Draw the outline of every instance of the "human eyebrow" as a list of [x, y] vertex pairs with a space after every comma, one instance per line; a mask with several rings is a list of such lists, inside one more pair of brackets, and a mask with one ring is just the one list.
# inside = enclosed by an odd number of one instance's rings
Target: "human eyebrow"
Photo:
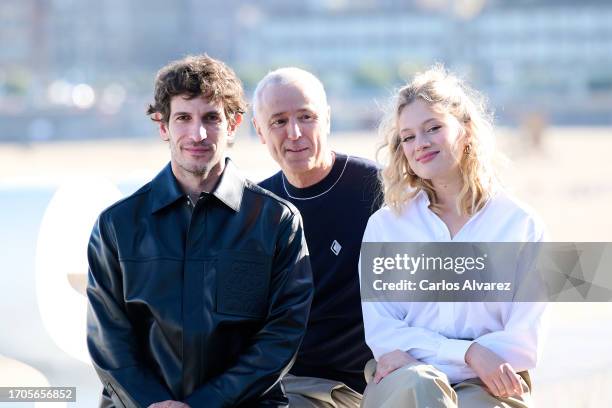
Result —
[[282, 116], [286, 114], [286, 112], [279, 112], [272, 114], [270, 117], [270, 119], [273, 119], [277, 117]]
[[187, 112], [176, 112], [172, 114], [172, 117], [176, 118], [177, 117], [187, 115], [191, 115], [191, 113]]
[[438, 121], [440, 119], [434, 118], [430, 118], [426, 120], [422, 123], [421, 127], [422, 126], [423, 127], [427, 126], [430, 122]]
[[[425, 127], [432, 122], [438, 121], [440, 119], [434, 118], [431, 118], [427, 119], [421, 123], [420, 127], [423, 128]], [[409, 132], [413, 132], [411, 128], [401, 128], [399, 132], [400, 134], [404, 134]]]
[[271, 123], [275, 121], [277, 119], [284, 116], [287, 113], [285, 112], [279, 112], [271, 115], [269, 119], [269, 123]]
[[315, 109], [307, 108], [302, 108], [304, 109], [300, 109], [296, 112], [299, 114], [303, 114], [306, 113], [314, 116], [318, 116], [317, 112]]

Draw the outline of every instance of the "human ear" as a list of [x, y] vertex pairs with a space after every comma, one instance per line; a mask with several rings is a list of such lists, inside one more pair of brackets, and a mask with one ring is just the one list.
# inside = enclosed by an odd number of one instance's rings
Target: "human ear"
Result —
[[170, 137], [169, 126], [168, 128], [168, 123], [163, 121], [164, 120], [159, 120], [158, 123], [158, 127], [160, 138], [164, 141], [169, 141]]
[[262, 144], [266, 144], [266, 141], [257, 122], [255, 118], [253, 118], [252, 121], [252, 123], [255, 129], [259, 139]]
[[233, 121], [228, 124], [228, 137], [229, 141], [233, 141], [235, 137], [235, 133], [238, 127], [242, 122], [243, 117], [241, 113], [236, 113], [235, 115], [234, 113]]

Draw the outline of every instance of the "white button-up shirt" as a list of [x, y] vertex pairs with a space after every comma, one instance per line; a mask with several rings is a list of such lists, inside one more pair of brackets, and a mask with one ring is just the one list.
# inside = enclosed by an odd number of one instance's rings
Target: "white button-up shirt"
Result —
[[[366, 341], [377, 360], [384, 354], [397, 349], [408, 352], [411, 356], [444, 372], [452, 384], [478, 376], [465, 362], [465, 353], [474, 340], [493, 351], [510, 364], [518, 372], [535, 367], [539, 349], [545, 303], [421, 302], [362, 302]], [[445, 223], [427, 207], [430, 203], [426, 194], [422, 190], [403, 210], [399, 217], [387, 207], [383, 207], [371, 216], [364, 234], [363, 242], [443, 242], [447, 241], [470, 242], [538, 242], [543, 240], [544, 233], [543, 225], [532, 211], [502, 191], [498, 191], [479, 212], [473, 215], [452, 239]]]

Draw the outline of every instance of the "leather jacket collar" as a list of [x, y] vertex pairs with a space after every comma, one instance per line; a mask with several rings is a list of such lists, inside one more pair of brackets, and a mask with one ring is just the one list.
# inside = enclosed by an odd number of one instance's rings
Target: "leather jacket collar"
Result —
[[[211, 194], [234, 211], [239, 212], [244, 191], [244, 185], [245, 181], [241, 174], [230, 159], [226, 158], [225, 167], [219, 181]], [[154, 213], [172, 204], [181, 198], [186, 197], [172, 171], [171, 165], [169, 162], [164, 168], [153, 180], [151, 184], [151, 213]]]

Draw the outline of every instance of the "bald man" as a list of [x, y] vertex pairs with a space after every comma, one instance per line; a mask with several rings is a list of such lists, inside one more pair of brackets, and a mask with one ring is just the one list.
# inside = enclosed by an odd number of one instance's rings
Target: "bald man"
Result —
[[267, 147], [271, 156], [281, 166], [281, 171], [259, 184], [294, 205], [301, 211], [315, 284], [315, 292], [306, 334], [291, 373], [282, 380], [292, 407], [358, 407], [366, 384], [363, 373], [364, 366], [372, 355], [364, 340], [359, 287], [358, 264], [361, 241], [369, 216], [379, 208], [380, 190], [376, 165], [371, 161], [333, 151], [328, 142], [330, 131], [330, 110], [323, 85], [314, 75], [301, 69], [289, 67], [270, 72], [259, 82], [254, 95], [254, 126], [260, 139]]

